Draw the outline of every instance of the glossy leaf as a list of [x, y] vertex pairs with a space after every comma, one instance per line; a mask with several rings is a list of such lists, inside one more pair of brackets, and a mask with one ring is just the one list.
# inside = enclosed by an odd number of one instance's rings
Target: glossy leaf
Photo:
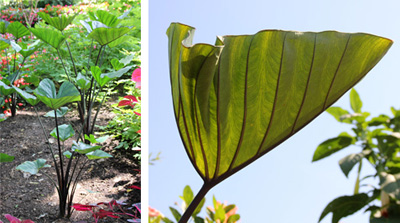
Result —
[[24, 36], [30, 35], [30, 33], [28, 29], [23, 25], [20, 22], [16, 21], [17, 22], [10, 23], [8, 26], [6, 31], [9, 33], [10, 33], [17, 39], [22, 38]]
[[357, 113], [361, 113], [362, 103], [362, 102], [359, 95], [354, 88], [353, 88], [350, 93], [350, 102], [352, 110]]
[[[56, 110], [57, 115], [58, 119], [59, 117], [63, 117], [69, 110], [69, 108], [67, 107], [60, 107], [60, 108]], [[54, 119], [55, 115], [55, 111], [53, 110], [51, 111], [50, 111], [43, 116], [48, 117], [53, 117]]]
[[326, 157], [340, 150], [349, 146], [355, 142], [354, 138], [345, 132], [343, 132], [337, 137], [329, 139], [325, 141], [319, 145], [314, 153], [312, 161], [316, 161]]
[[71, 147], [72, 151], [78, 152], [78, 153], [82, 154], [86, 154], [90, 152], [92, 152], [101, 148], [101, 146], [94, 146], [86, 144], [82, 142], [78, 142], [80, 143], [73, 143], [75, 144]]
[[125, 27], [121, 27], [119, 28], [98, 28], [93, 30], [88, 36], [88, 37], [93, 39], [97, 41], [99, 44], [103, 46], [108, 44], [116, 40], [126, 34], [130, 31], [130, 28]]
[[25, 91], [14, 86], [12, 86], [17, 93], [27, 102], [31, 105], [34, 106], [39, 102], [40, 102], [40, 99], [36, 97], [33, 95], [32, 95]]
[[55, 17], [51, 17], [50, 15], [43, 12], [38, 12], [38, 15], [45, 21], [52, 26], [60, 31], [62, 31], [70, 24], [71, 24], [74, 19], [78, 14], [75, 14], [71, 16], [67, 16], [63, 14], [63, 15]]
[[58, 137], [60, 140], [60, 141], [64, 141], [74, 136], [75, 132], [72, 127], [71, 125], [63, 124], [58, 126], [59, 138], [57, 134], [57, 128], [54, 128], [50, 133], [50, 135], [57, 139]]
[[46, 28], [35, 28], [29, 30], [39, 39], [48, 44], [56, 49], [59, 49], [63, 43], [67, 40], [68, 36], [64, 36], [62, 33], [57, 30], [54, 30]]
[[0, 91], [1, 95], [2, 95], [6, 96], [11, 94], [15, 92], [15, 89], [11, 87], [10, 87], [0, 80]]
[[109, 158], [113, 156], [99, 149], [88, 153], [86, 153], [87, 158], [90, 160], [98, 159]]
[[116, 78], [118, 78], [120, 77], [131, 69], [134, 66], [129, 66], [114, 72], [108, 73], [101, 73], [101, 69], [96, 66], [92, 66], [91, 68], [92, 74], [97, 83], [102, 87], [110, 81]]
[[34, 90], [34, 94], [45, 104], [52, 109], [57, 109], [66, 104], [71, 102], [80, 101], [81, 99], [79, 91], [75, 88], [75, 86], [69, 82], [63, 82], [63, 83], [60, 88], [58, 93], [56, 93], [56, 89], [53, 82], [45, 77], [40, 83], [38, 87]]
[[174, 23], [168, 28], [170, 74], [174, 111], [179, 131], [189, 158], [199, 174], [208, 185], [215, 185], [270, 151], [305, 126], [336, 101], [366, 75], [386, 53], [392, 44], [391, 40], [377, 36], [361, 33], [344, 33], [329, 31], [317, 33], [311, 32], [298, 32], [275, 30], [265, 30], [253, 35], [226, 36], [217, 38], [216, 45], [202, 44], [191, 45], [194, 28], [183, 24]]
[[13, 161], [15, 157], [14, 156], [10, 156], [10, 155], [4, 153], [0, 153], [0, 163], [5, 162], [11, 162]]
[[364, 193], [360, 193], [352, 196], [344, 196], [337, 198], [328, 204], [327, 206], [322, 213], [318, 222], [320, 222], [328, 213], [332, 212], [333, 216], [332, 217], [332, 223], [338, 223], [341, 218], [345, 217], [354, 213], [358, 211], [368, 204], [370, 201], [368, 195]]
[[341, 169], [347, 178], [349, 173], [356, 164], [360, 162], [363, 158], [369, 154], [372, 151], [366, 150], [365, 151], [358, 153], [351, 154], [343, 158], [339, 161], [339, 164]]
[[50, 165], [46, 164], [45, 165], [46, 161], [45, 159], [37, 159], [39, 160], [31, 161], [26, 161], [18, 166], [17, 167], [17, 168], [15, 169], [20, 170], [24, 172], [27, 172], [31, 174], [37, 174], [40, 169], [44, 167], [50, 167]]

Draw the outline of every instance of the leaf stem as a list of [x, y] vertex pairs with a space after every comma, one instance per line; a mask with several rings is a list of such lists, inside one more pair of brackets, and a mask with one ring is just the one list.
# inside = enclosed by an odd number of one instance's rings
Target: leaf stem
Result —
[[186, 223], [190, 218], [193, 213], [194, 212], [201, 201], [205, 196], [207, 193], [213, 186], [212, 184], [204, 183], [200, 190], [197, 194], [184, 213], [178, 223]]

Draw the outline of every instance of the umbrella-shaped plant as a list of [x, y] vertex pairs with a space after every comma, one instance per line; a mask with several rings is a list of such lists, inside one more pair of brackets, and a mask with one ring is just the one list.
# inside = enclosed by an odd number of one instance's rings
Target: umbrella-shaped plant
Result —
[[336, 101], [370, 71], [386, 53], [392, 44], [391, 40], [373, 35], [362, 33], [344, 33], [333, 31], [318, 32], [299, 32], [275, 30], [265, 30], [252, 35], [225, 36], [218, 37], [215, 45], [191, 43], [194, 31], [194, 27], [172, 22], [167, 32], [169, 39], [169, 59], [171, 84], [175, 118], [187, 154], [194, 167], [204, 182], [202, 187], [191, 203], [179, 222], [187, 222], [201, 200], [210, 189], [270, 151], [304, 127]]

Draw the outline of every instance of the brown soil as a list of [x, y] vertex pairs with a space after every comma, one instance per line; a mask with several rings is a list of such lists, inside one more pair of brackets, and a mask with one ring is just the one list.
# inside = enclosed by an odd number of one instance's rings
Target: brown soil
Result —
[[[4, 218], [4, 214], [10, 214], [23, 220], [30, 219], [37, 223], [68, 222], [79, 223], [94, 222], [93, 218], [89, 212], [75, 211], [70, 219], [57, 219], [58, 213], [58, 195], [55, 188], [44, 174], [45, 173], [56, 179], [54, 167], [41, 169], [38, 175], [26, 175], [14, 168], [25, 161], [33, 161], [39, 158], [47, 159], [47, 164], [53, 165], [50, 152], [47, 145], [39, 122], [33, 109], [28, 109], [24, 111], [18, 111], [16, 116], [0, 123], [0, 152], [15, 156], [14, 162], [0, 164], [0, 221], [9, 222]], [[129, 159], [130, 155], [119, 153], [112, 149], [119, 143], [110, 137], [104, 144], [103, 150], [114, 156], [108, 159], [92, 161], [84, 170], [74, 197], [74, 203], [87, 204], [94, 204], [100, 202], [108, 202], [114, 199], [120, 201], [126, 201], [128, 207], [136, 203], [140, 203], [140, 190], [128, 188], [132, 185], [140, 186], [140, 164], [136, 161]], [[48, 111], [44, 106], [38, 110], [47, 133], [55, 128], [54, 118], [46, 118], [42, 116]], [[107, 110], [99, 114], [97, 125], [107, 125], [113, 114]], [[104, 218], [97, 222], [127, 222], [125, 218], [118, 219], [110, 218]], [[76, 115], [69, 113], [62, 124], [69, 120], [76, 124]], [[53, 145], [55, 149], [56, 142]]]

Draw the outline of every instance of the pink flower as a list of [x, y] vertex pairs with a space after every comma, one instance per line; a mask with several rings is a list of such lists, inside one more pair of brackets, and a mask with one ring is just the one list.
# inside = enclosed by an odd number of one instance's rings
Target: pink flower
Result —
[[140, 67], [136, 69], [135, 69], [132, 74], [132, 81], [135, 81], [136, 83], [136, 87], [140, 89], [141, 87], [141, 69]]
[[149, 212], [149, 217], [154, 217], [163, 216], [160, 211], [157, 210], [153, 208], [149, 207], [149, 211], [148, 214]]

